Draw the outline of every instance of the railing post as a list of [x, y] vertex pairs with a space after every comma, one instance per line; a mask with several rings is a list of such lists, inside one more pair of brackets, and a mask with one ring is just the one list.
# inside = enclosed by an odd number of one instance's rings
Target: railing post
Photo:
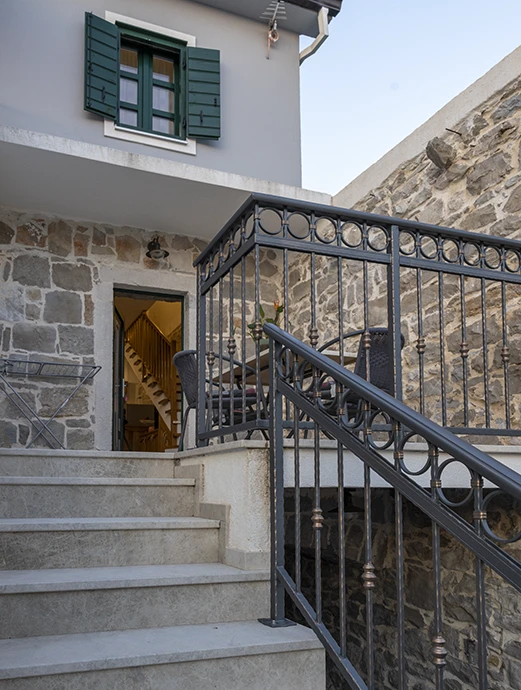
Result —
[[271, 551], [271, 582], [270, 617], [258, 619], [261, 623], [270, 627], [285, 627], [297, 625], [284, 617], [284, 588], [278, 576], [278, 568], [284, 567], [284, 477], [282, 395], [278, 389], [277, 382], [277, 362], [281, 361], [282, 351], [282, 346], [270, 337], [269, 342], [270, 390], [270, 414], [269, 427], [270, 449], [270, 479]]
[[205, 379], [206, 355], [206, 336], [207, 332], [206, 315], [206, 295], [201, 294], [201, 268], [198, 266], [197, 275], [197, 340], [198, 374], [198, 394], [196, 406], [196, 427], [195, 434], [197, 446], [207, 445], [209, 441], [200, 441], [199, 434], [205, 431], [205, 396], [206, 392]]
[[400, 291], [400, 232], [398, 226], [392, 224], [391, 228], [389, 252], [392, 259], [388, 265], [387, 274], [388, 314], [388, 329], [390, 336], [389, 340], [390, 356], [390, 362], [393, 374], [393, 393], [395, 398], [399, 400], [403, 399], [402, 382], [401, 337], [401, 314]]

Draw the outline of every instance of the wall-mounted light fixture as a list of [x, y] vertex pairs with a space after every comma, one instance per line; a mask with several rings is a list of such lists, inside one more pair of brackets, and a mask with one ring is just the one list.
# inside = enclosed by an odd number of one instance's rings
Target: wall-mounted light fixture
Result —
[[152, 259], [158, 260], [163, 259], [169, 256], [169, 252], [164, 249], [162, 249], [158, 238], [157, 236], [148, 243], [147, 249], [146, 256]]

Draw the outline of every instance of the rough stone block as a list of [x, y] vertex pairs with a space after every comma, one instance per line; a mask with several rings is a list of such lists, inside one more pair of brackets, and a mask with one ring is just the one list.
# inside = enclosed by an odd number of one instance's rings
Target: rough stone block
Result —
[[81, 297], [77, 294], [71, 292], [61, 291], [55, 291], [47, 294], [46, 297], [44, 313], [44, 320], [49, 323], [81, 323], [82, 317], [82, 308]]
[[0, 420], [0, 447], [11, 447], [17, 443], [17, 427], [13, 423], [6, 421]]
[[0, 292], [0, 321], [21, 321], [24, 317], [24, 295], [22, 287], [14, 284], [8, 284], [3, 286]]
[[0, 221], [0, 244], [9, 244], [14, 236], [14, 230], [4, 223]]
[[504, 207], [504, 209], [507, 213], [512, 214], [517, 212], [521, 210], [521, 185], [518, 185], [512, 192], [509, 198]]
[[90, 429], [74, 429], [67, 432], [67, 448], [72, 449], [85, 449], [90, 450], [94, 449], [94, 432]]
[[128, 235], [125, 235], [116, 237], [116, 251], [118, 259], [122, 261], [133, 262], [139, 262], [141, 250], [141, 244], [135, 239]]
[[49, 259], [42, 257], [23, 254], [14, 258], [13, 265], [13, 280], [25, 285], [36, 286], [45, 288], [50, 286], [50, 268]]
[[56, 336], [56, 330], [54, 327], [45, 325], [35, 325], [27, 323], [18, 323], [14, 325], [12, 334], [13, 338], [13, 348], [34, 352], [51, 353], [55, 352]]
[[91, 328], [70, 326], [58, 326], [60, 350], [62, 352], [71, 352], [77, 354], [86, 355], [93, 354], [94, 350], [94, 333]]
[[30, 320], [38, 320], [40, 317], [41, 311], [39, 306], [34, 304], [26, 304], [25, 311], [26, 318]]
[[84, 257], [88, 256], [88, 251], [89, 241], [88, 236], [78, 233], [74, 237], [74, 252], [75, 256], [80, 256]]
[[467, 177], [467, 188], [470, 193], [474, 195], [479, 195], [490, 187], [501, 181], [504, 177], [512, 168], [508, 159], [504, 153], [498, 153], [476, 164]]
[[15, 240], [17, 244], [21, 244], [27, 246], [33, 246], [42, 248], [46, 246], [47, 238], [43, 227], [33, 222], [29, 222], [24, 225], [18, 226]]
[[49, 251], [59, 256], [68, 256], [72, 250], [72, 230], [65, 222], [60, 220], [52, 223], [49, 225], [48, 234]]
[[55, 263], [52, 268], [52, 278], [55, 286], [68, 290], [86, 292], [92, 290], [92, 281], [91, 268], [85, 264], [63, 263]]
[[[69, 386], [54, 386], [47, 388], [42, 388], [40, 395], [40, 414], [44, 416], [51, 416], [57, 408], [73, 391], [75, 387]], [[88, 413], [89, 390], [83, 386], [77, 391], [72, 399], [68, 402], [63, 410], [59, 415], [67, 417], [72, 416], [82, 416]]]
[[436, 137], [428, 142], [426, 149], [427, 156], [438, 168], [443, 169], [450, 167], [455, 157], [455, 152], [452, 146], [451, 146], [440, 138]]

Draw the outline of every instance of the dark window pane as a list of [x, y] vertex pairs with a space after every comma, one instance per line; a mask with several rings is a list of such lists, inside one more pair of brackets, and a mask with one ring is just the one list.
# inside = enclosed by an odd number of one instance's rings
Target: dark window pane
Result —
[[122, 47], [120, 51], [120, 66], [121, 70], [135, 74], [139, 73], [138, 72], [138, 51]]
[[129, 103], [137, 105], [138, 101], [138, 85], [137, 81], [129, 79], [124, 78], [120, 78], [120, 100]]
[[174, 92], [168, 89], [155, 86], [153, 88], [153, 107], [154, 109], [172, 113], [174, 112]]
[[174, 135], [174, 121], [172, 120], [160, 117], [154, 116], [153, 119], [153, 130], [156, 132], [170, 135]]
[[153, 75], [154, 79], [172, 83], [174, 82], [174, 62], [157, 56], [153, 56]]
[[120, 108], [119, 117], [120, 124], [133, 126], [137, 128], [138, 120], [138, 116], [136, 111]]

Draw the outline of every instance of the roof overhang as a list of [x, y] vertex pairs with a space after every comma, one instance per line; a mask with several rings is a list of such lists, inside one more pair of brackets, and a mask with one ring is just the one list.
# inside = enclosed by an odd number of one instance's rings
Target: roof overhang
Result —
[[[342, 0], [286, 0], [286, 9], [287, 19], [280, 22], [279, 29], [287, 30], [298, 34], [315, 38], [318, 33], [317, 15], [322, 7], [326, 7], [329, 11], [330, 16], [336, 16], [341, 8]], [[270, 0], [196, 0], [197, 2], [263, 23], [267, 21], [260, 17], [270, 4]]]
[[158, 232], [192, 236], [210, 240], [252, 193], [257, 192], [328, 204], [332, 201], [329, 195], [290, 186], [140, 154], [132, 154], [116, 149], [13, 128], [0, 126], [0, 205], [15, 209], [54, 215], [67, 219], [141, 228]]

